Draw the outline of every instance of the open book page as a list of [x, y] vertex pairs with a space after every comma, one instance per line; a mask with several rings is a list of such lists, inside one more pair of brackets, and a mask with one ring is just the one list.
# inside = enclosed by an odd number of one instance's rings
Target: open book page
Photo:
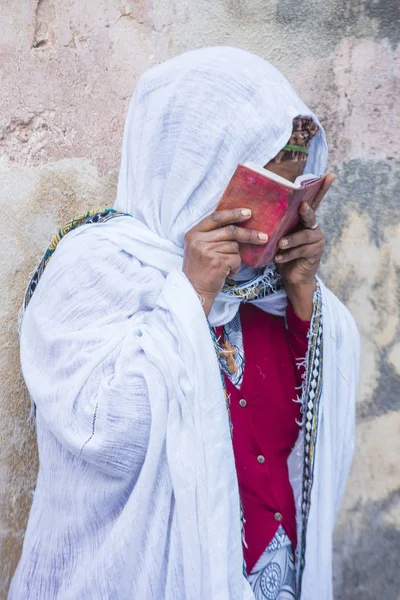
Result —
[[308, 174], [302, 175], [296, 178], [295, 182], [292, 182], [277, 174], [251, 162], [247, 162], [243, 165], [247, 168], [264, 176], [269, 179], [273, 180], [286, 186], [295, 189], [299, 189], [306, 184], [319, 179], [318, 175]]
[[303, 174], [296, 178], [294, 185], [297, 189], [313, 181], [320, 179], [321, 178], [317, 176], [312, 174]]

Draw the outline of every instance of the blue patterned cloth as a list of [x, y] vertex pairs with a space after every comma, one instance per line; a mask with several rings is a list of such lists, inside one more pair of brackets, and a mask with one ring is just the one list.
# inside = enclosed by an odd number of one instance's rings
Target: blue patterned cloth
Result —
[[[223, 289], [223, 294], [241, 299], [242, 304], [256, 299], [265, 298], [283, 289], [283, 284], [282, 279], [274, 263], [269, 263], [268, 265], [260, 269], [254, 271], [249, 280], [239, 281], [227, 280]], [[243, 379], [245, 364], [245, 356], [244, 352], [242, 328], [239, 310], [232, 320], [224, 325], [222, 339], [226, 341], [230, 344], [236, 368], [236, 372], [231, 372], [228, 367], [228, 363], [225, 357], [228, 351], [221, 347], [221, 339], [217, 339], [219, 350], [220, 365], [223, 371], [237, 389], [240, 389]]]
[[[237, 389], [240, 389], [242, 383], [244, 372], [245, 362], [245, 358], [243, 342], [243, 338], [240, 312], [238, 311], [232, 321], [231, 321], [223, 327], [223, 339], [228, 341], [234, 349], [234, 359], [237, 371], [234, 373], [230, 373], [228, 367], [227, 361], [221, 356], [222, 347], [219, 347], [220, 365], [223, 371]], [[219, 344], [222, 340], [218, 340]]]
[[257, 562], [248, 578], [254, 593], [256, 600], [296, 600], [295, 565], [293, 550], [290, 540], [281, 525], [277, 532], [266, 549]]

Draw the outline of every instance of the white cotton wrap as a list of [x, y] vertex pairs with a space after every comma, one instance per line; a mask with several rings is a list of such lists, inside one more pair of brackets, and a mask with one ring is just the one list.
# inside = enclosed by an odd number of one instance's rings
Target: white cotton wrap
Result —
[[[9, 600], [154, 600], [250, 600], [254, 596], [243, 574], [239, 495], [227, 415], [218, 364], [204, 313], [194, 289], [181, 271], [184, 233], [214, 208], [238, 163], [250, 160], [265, 165], [290, 138], [293, 117], [311, 114], [281, 74], [262, 59], [233, 48], [213, 48], [185, 54], [152, 69], [141, 78], [130, 106], [124, 138], [116, 208], [134, 215], [76, 229], [60, 242], [41, 279], [23, 319], [21, 334], [21, 361], [25, 380], [36, 409], [40, 469], [22, 555], [10, 589]], [[354, 398], [358, 365], [358, 336], [351, 315], [323, 285], [324, 379], [303, 586], [301, 600], [331, 600], [331, 536], [353, 450]], [[322, 172], [327, 159], [323, 128], [312, 144], [307, 171]], [[210, 317], [213, 324], [227, 323], [239, 305], [219, 297]], [[301, 442], [292, 454], [293, 487], [299, 504]], [[282, 292], [261, 306], [265, 310], [283, 315], [286, 299]]]

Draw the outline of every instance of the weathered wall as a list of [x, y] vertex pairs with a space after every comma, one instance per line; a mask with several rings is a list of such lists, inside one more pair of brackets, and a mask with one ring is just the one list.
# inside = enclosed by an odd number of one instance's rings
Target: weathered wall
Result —
[[0, 194], [2, 211], [0, 245], [2, 265], [0, 387], [0, 598], [5, 598], [9, 580], [19, 557], [37, 466], [35, 442], [27, 423], [28, 403], [18, 365], [17, 314], [29, 272], [57, 228], [83, 209], [113, 204], [124, 115], [137, 77], [146, 67], [189, 48], [215, 44], [237, 45], [261, 54], [281, 68], [321, 118], [328, 131], [331, 167], [339, 174], [338, 183], [320, 212], [330, 241], [322, 271], [328, 284], [351, 308], [359, 326], [363, 342], [361, 383], [358, 401], [358, 432], [357, 453], [336, 533], [335, 575], [337, 600], [395, 600], [400, 598], [400, 571], [397, 565], [400, 548], [400, 475], [398, 463], [400, 369], [399, 302], [400, 245], [399, 186], [400, 123], [399, 118], [399, 28], [400, 6], [397, 0], [205, 0], [83, 0], [25, 0], [18, 2], [0, 1]]

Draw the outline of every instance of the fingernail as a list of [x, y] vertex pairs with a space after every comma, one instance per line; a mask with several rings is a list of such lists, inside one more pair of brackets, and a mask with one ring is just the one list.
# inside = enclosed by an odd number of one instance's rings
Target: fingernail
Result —
[[282, 239], [280, 243], [281, 247], [284, 247], [288, 245], [288, 239], [284, 238], [285, 239]]
[[310, 205], [308, 203], [307, 205], [306, 211], [307, 213], [310, 209]]
[[260, 239], [264, 241], [267, 241], [268, 239], [268, 235], [264, 233], [260, 233], [262, 232], [258, 233], [259, 240]]
[[282, 260], [282, 255], [280, 255], [278, 254], [275, 258], [275, 260], [279, 262], [280, 261]]
[[250, 216], [252, 214], [250, 209], [242, 209], [241, 212], [243, 216]]

